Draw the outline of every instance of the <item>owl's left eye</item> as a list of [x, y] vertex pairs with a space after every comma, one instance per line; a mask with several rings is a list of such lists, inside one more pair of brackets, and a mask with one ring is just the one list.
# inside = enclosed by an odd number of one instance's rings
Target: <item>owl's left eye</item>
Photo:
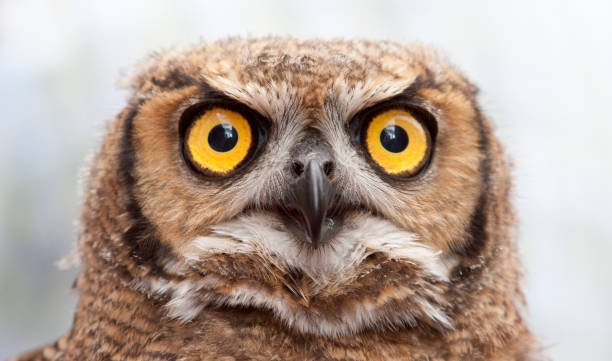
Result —
[[185, 153], [193, 165], [206, 175], [219, 176], [228, 175], [240, 167], [248, 158], [251, 154], [257, 141], [257, 132], [252, 123], [239, 112], [221, 107], [213, 107], [198, 114], [185, 133], [184, 148]]
[[357, 118], [358, 136], [358, 142], [364, 147], [372, 161], [387, 174], [396, 177], [411, 177], [416, 175], [426, 166], [432, 153], [433, 144], [431, 134], [425, 118], [417, 109], [401, 106], [396, 106], [387, 103], [367, 110]]

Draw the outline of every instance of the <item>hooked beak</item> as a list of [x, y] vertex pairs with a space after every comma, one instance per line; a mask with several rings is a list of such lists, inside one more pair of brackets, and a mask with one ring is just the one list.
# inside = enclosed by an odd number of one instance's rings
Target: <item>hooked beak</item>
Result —
[[308, 243], [315, 248], [328, 242], [338, 229], [338, 221], [335, 216], [335, 208], [333, 203], [335, 194], [335, 190], [324, 170], [322, 164], [316, 160], [311, 160], [304, 166], [304, 171], [294, 183], [290, 185], [288, 193], [280, 207], [284, 216], [283, 220], [288, 229], [299, 239]]

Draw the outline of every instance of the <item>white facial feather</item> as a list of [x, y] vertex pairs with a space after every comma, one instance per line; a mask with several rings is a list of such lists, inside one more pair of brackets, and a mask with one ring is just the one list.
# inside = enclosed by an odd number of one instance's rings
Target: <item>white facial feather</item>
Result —
[[330, 244], [313, 251], [304, 246], [288, 232], [275, 216], [259, 212], [241, 216], [234, 220], [213, 226], [211, 235], [196, 238], [181, 252], [187, 260], [200, 261], [209, 254], [222, 253], [244, 253], [257, 254], [283, 271], [294, 269], [301, 271], [321, 288], [333, 283], [343, 284], [352, 280], [355, 275], [353, 269], [372, 253], [383, 253], [392, 259], [399, 259], [411, 262], [420, 267], [436, 279], [444, 281], [448, 279], [448, 270], [440, 255], [441, 251], [435, 251], [419, 242], [414, 234], [400, 229], [389, 221], [366, 214], [356, 214], [348, 219], [340, 232]]

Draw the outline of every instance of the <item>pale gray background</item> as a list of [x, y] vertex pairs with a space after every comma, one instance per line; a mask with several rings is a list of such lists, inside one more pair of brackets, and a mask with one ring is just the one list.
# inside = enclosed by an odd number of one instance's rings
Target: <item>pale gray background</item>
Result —
[[612, 91], [612, 24], [611, 1], [389, 1], [385, 2], [363, 1], [215, 1], [60, 1], [0, 0], [0, 358], [52, 340], [68, 329], [76, 297], [68, 289], [77, 271], [59, 271], [53, 263], [71, 250], [79, 206], [77, 174], [87, 155], [97, 148], [105, 122], [124, 106], [126, 94], [116, 89], [117, 75], [153, 50], [231, 35], [289, 34], [302, 37], [360, 37], [424, 42], [440, 48], [481, 87], [481, 105], [496, 122], [498, 132], [515, 164], [515, 201], [522, 219], [518, 234], [526, 269], [526, 287], [531, 325], [555, 360], [612, 360], [612, 227], [610, 178], [612, 174]]

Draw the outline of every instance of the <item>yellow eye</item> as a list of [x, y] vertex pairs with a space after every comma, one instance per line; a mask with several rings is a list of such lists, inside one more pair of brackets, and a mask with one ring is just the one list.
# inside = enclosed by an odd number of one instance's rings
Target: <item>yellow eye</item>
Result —
[[365, 132], [365, 146], [371, 157], [384, 171], [392, 175], [415, 175], [427, 161], [430, 153], [431, 143], [429, 134], [420, 121], [415, 118], [409, 111], [401, 109], [392, 109], [383, 112], [373, 117]]
[[187, 131], [185, 142], [186, 152], [191, 161], [202, 171], [208, 174], [226, 175], [234, 170], [247, 158], [253, 145], [253, 131], [248, 121], [239, 113], [219, 107], [215, 107], [206, 111], [196, 119]]

